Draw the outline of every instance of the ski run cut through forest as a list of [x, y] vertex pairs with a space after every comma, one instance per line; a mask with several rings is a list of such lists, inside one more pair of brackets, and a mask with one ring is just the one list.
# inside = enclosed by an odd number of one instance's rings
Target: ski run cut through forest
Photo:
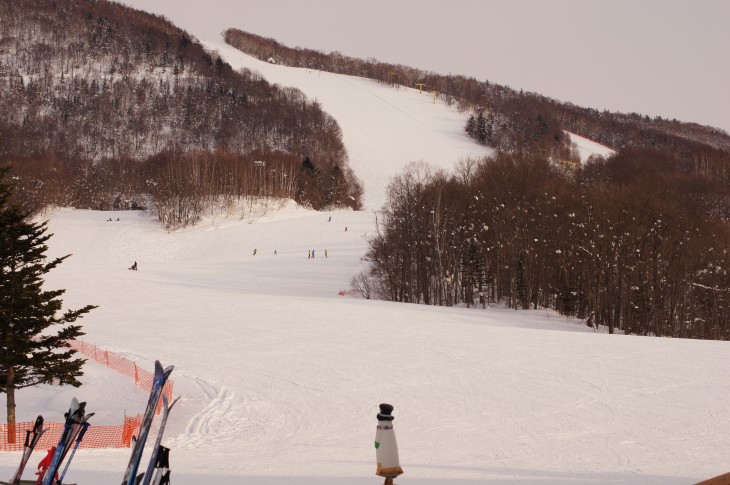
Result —
[[[220, 43], [205, 42], [235, 68], [257, 69], [271, 82], [299, 88], [339, 121], [354, 173], [363, 180], [365, 211], [314, 212], [287, 201], [269, 201], [242, 214], [209, 216], [195, 227], [167, 233], [152, 215], [139, 211], [103, 212], [57, 209], [43, 215], [50, 223], [49, 257], [74, 254], [46, 277], [46, 288], [67, 288], [63, 306], [100, 305], [82, 323], [87, 341], [121, 355], [152, 372], [155, 360], [174, 367], [174, 395], [182, 397], [170, 414], [162, 444], [169, 448], [173, 482], [177, 485], [210, 484], [376, 484], [374, 439], [378, 403], [393, 403], [402, 474], [399, 484], [602, 483], [687, 484], [727, 472], [730, 443], [730, 355], [725, 342], [608, 335], [551, 312], [535, 310], [445, 308], [369, 300], [349, 294], [350, 279], [363, 269], [368, 238], [376, 232], [376, 212], [385, 200], [387, 182], [412, 160], [422, 160], [450, 170], [461, 157], [487, 155], [491, 150], [474, 144], [464, 133], [464, 116], [413, 89], [388, 87], [366, 79], [263, 63]], [[86, 403], [91, 425], [113, 425], [144, 410], [149, 395], [127, 378], [91, 360], [85, 363], [81, 389], [41, 386], [17, 392], [18, 421], [34, 421], [38, 414], [59, 423], [73, 396]], [[130, 449], [79, 450], [64, 482], [101, 485], [121, 484]], [[21, 452], [0, 453], [0, 479], [12, 477]], [[593, 153], [606, 154], [605, 147], [574, 137], [583, 158]], [[46, 450], [36, 450], [25, 471], [27, 479]], [[156, 429], [155, 424], [142, 463], [146, 465]]]

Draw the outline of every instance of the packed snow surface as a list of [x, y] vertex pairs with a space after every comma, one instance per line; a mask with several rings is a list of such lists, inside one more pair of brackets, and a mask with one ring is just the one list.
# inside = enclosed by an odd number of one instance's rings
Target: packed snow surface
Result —
[[[50, 213], [50, 256], [74, 254], [48, 275], [46, 289], [65, 288], [64, 306], [101, 305], [82, 320], [89, 342], [121, 352], [151, 370], [154, 359], [174, 367], [175, 392], [183, 397], [172, 413], [163, 444], [170, 447], [174, 484], [376, 484], [374, 437], [379, 402], [392, 403], [403, 474], [399, 484], [536, 483], [630, 483], [685, 484], [727, 471], [730, 445], [730, 392], [728, 343], [602, 334], [550, 312], [430, 307], [370, 300], [337, 294], [361, 267], [367, 236], [375, 230], [373, 213], [344, 211], [317, 213], [290, 204], [255, 217], [211, 217], [195, 228], [166, 234], [151, 216], [138, 212], [99, 212], [62, 210]], [[89, 361], [87, 384], [78, 389], [20, 390], [18, 396], [20, 419], [31, 419], [40, 411], [49, 420], [61, 420], [70, 394], [88, 402], [87, 409], [102, 414], [95, 424], [113, 424], [113, 417], [142, 412], [147, 396], [116, 373]], [[79, 450], [66, 481], [83, 485], [119, 485], [131, 450]], [[11, 476], [21, 453], [0, 453], [0, 477]], [[25, 473], [28, 479], [43, 453], [37, 452]], [[126, 269], [137, 260], [139, 272]]]
[[413, 161], [423, 161], [435, 167], [452, 171], [458, 161], [468, 158], [480, 158], [492, 153], [491, 149], [478, 145], [465, 134], [466, 114], [459, 112], [428, 92], [409, 87], [385, 85], [369, 79], [301, 68], [295, 68], [263, 62], [221, 42], [206, 41], [202, 44], [209, 50], [216, 51], [235, 69], [247, 68], [258, 72], [269, 82], [286, 87], [296, 87], [311, 99], [317, 100], [325, 111], [336, 119], [343, 132], [343, 141], [349, 156], [349, 164], [363, 184], [364, 191], [363, 204], [366, 209], [380, 209], [385, 201], [386, 187], [392, 177], [400, 173], [404, 165]]
[[[64, 301], [68, 309], [94, 303], [100, 306], [82, 320], [87, 341], [122, 354], [152, 371], [154, 359], [174, 366], [175, 393], [183, 397], [171, 414], [163, 444], [171, 448], [172, 479], [176, 485], [221, 484], [365, 485], [377, 483], [373, 442], [379, 402], [392, 403], [403, 474], [399, 484], [600, 483], [686, 484], [728, 471], [730, 412], [730, 356], [727, 343], [597, 334], [580, 322], [548, 312], [431, 307], [370, 300], [338, 294], [363, 267], [368, 237], [376, 231], [373, 212], [311, 212], [290, 203], [257, 215], [209, 217], [196, 227], [167, 234], [148, 213], [58, 210], [50, 214], [49, 256], [74, 255], [48, 275], [46, 289], [67, 288]], [[318, 101], [341, 125], [351, 167], [364, 184], [366, 209], [378, 209], [384, 204], [387, 184], [408, 162], [421, 160], [450, 171], [461, 158], [489, 154], [464, 135], [464, 115], [414, 89], [381, 85], [372, 80], [263, 63], [221, 43], [205, 42], [235, 68], [247, 67], [259, 71], [268, 81], [297, 88]], [[81, 389], [43, 387], [18, 391], [18, 419], [31, 421], [40, 412], [50, 421], [60, 421], [72, 395], [86, 402], [94, 425], [115, 424], [144, 410], [147, 396], [125, 378], [93, 362], [87, 362]], [[119, 485], [131, 450], [79, 450], [66, 480], [84, 485]], [[0, 478], [12, 476], [21, 453], [0, 453]], [[571, 135], [582, 151], [606, 152]], [[42, 452], [32, 457], [24, 478], [30, 478]], [[139, 272], [126, 269], [137, 260]]]
[[617, 153], [616, 151], [604, 145], [590, 139], [583, 137], [571, 132], [564, 131], [569, 135], [571, 142], [575, 144], [578, 150], [582, 164], [584, 163], [592, 156], [597, 156], [607, 158]]

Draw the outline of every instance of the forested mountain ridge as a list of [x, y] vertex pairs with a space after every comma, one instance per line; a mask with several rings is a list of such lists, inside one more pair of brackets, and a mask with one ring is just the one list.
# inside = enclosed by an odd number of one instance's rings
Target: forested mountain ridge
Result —
[[702, 125], [646, 116], [635, 113], [616, 113], [580, 107], [570, 103], [562, 102], [534, 93], [518, 91], [509, 87], [458, 75], [442, 75], [405, 66], [348, 57], [336, 52], [327, 54], [312, 49], [290, 48], [274, 40], [236, 29], [228, 29], [225, 33], [225, 42], [259, 59], [291, 66], [303, 67], [372, 78], [381, 82], [414, 87], [420, 82], [427, 90], [436, 92], [441, 99], [475, 115], [482, 111], [488, 128], [481, 134], [475, 131], [470, 133], [479, 141], [503, 151], [523, 151], [539, 153], [552, 153], [559, 157], [565, 156], [568, 139], [563, 129], [599, 142], [615, 150], [648, 148], [671, 153], [679, 158], [686, 171], [702, 174], [714, 179], [730, 177], [730, 135], [722, 130]]
[[[273, 41], [230, 29], [225, 36], [228, 43], [248, 54], [270, 62], [373, 78], [382, 82], [411, 86], [421, 82], [437, 89], [439, 98], [469, 113], [465, 130], [480, 142], [498, 148], [496, 156], [461, 162], [454, 171], [437, 170], [416, 162], [389, 183], [387, 200], [378, 218], [378, 229], [364, 258], [369, 266], [352, 280], [352, 286], [366, 296], [393, 301], [447, 306], [503, 304], [513, 309], [548, 308], [615, 332], [645, 335], [730, 340], [730, 320], [726, 311], [730, 302], [730, 183], [728, 135], [719, 130], [690, 123], [653, 119], [636, 114], [602, 113], [497, 85], [456, 76], [441, 76], [404, 67], [285, 47]], [[566, 130], [592, 138], [619, 150], [607, 159], [593, 159], [569, 172], [551, 161], [573, 156]]]
[[[291, 197], [317, 208], [336, 205], [358, 207], [361, 188], [347, 166], [347, 156], [336, 121], [297, 90], [275, 87], [250, 71], [235, 72], [223, 60], [207, 53], [195, 39], [163, 18], [104, 0], [32, 0], [21, 2], [0, 0], [0, 108], [5, 115], [0, 121], [0, 162], [13, 163], [21, 194], [29, 205], [57, 204], [100, 209], [139, 204], [146, 195], [152, 195], [160, 209], [174, 194], [219, 195], [269, 195]], [[195, 216], [187, 217], [171, 226], [194, 222]]]

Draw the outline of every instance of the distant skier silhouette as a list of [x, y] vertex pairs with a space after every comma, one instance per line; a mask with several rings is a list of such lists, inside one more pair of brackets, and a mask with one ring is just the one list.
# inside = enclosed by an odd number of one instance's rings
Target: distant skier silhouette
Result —
[[257, 253], [257, 249], [254, 249], [253, 251], [253, 255], [256, 255]]
[[130, 270], [137, 271], [137, 263], [136, 260], [130, 268], [127, 268]]

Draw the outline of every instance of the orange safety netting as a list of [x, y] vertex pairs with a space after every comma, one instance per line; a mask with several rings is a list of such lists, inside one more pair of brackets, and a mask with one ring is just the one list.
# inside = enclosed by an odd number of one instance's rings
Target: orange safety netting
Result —
[[[113, 448], [130, 447], [133, 436], [138, 435], [140, 426], [143, 418], [143, 412], [135, 416], [125, 416], [122, 425], [100, 426], [91, 424], [78, 448]], [[116, 371], [133, 379], [136, 385], [146, 391], [150, 392], [154, 374], [138, 367], [136, 363], [114, 353], [91, 344], [79, 341], [70, 341], [71, 347], [88, 357]], [[22, 422], [14, 424], [16, 441], [13, 445], [8, 443], [8, 425], [0, 423], [0, 451], [23, 451], [27, 430], [33, 430], [34, 422]], [[47, 449], [57, 444], [63, 431], [64, 423], [54, 422], [45, 422], [43, 427], [49, 429], [43, 434], [36, 447], [36, 451]], [[163, 394], [171, 401], [172, 397], [173, 382], [168, 380], [163, 390]], [[161, 403], [156, 411], [160, 413]]]
[[[125, 419], [125, 425], [99, 426], [90, 426], [78, 448], [114, 448], [129, 447], [133, 430], [129, 433], [126, 443], [124, 433], [128, 417]], [[24, 446], [26, 430], [33, 430], [34, 422], [21, 422], [14, 425], [16, 432], [16, 444], [8, 444], [7, 439], [8, 425], [0, 425], [0, 451], [22, 451]], [[47, 430], [36, 445], [36, 452], [49, 449], [53, 446], [57, 445], [63, 432], [64, 423], [52, 422], [43, 424]], [[137, 422], [137, 429], [141, 420], [141, 414]]]
[[[72, 348], [101, 364], [133, 379], [136, 385], [147, 392], [151, 391], [154, 374], [144, 369], [138, 367], [136, 363], [126, 358], [92, 344], [74, 340], [69, 342]], [[169, 402], [172, 400], [173, 381], [168, 380], [163, 390], [163, 395], [167, 396]], [[162, 406], [161, 401], [156, 411], [159, 415]]]

